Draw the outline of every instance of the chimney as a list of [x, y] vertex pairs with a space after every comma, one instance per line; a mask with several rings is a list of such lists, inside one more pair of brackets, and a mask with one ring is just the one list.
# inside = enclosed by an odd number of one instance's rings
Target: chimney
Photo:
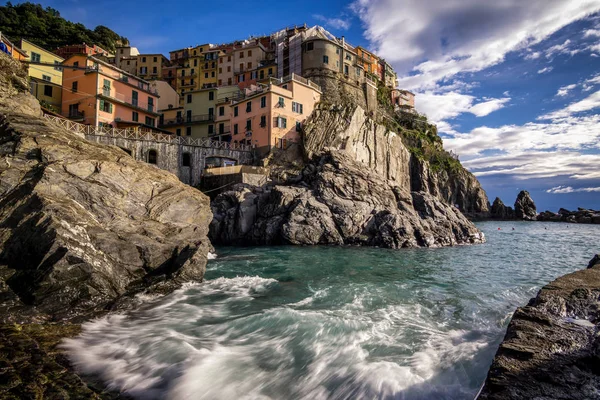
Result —
[[345, 36], [342, 36], [341, 40], [342, 38], [342, 47], [346, 48], [345, 47]]

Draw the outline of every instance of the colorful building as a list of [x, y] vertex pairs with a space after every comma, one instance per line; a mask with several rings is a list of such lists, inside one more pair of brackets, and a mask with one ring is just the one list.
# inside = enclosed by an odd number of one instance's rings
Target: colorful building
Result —
[[21, 38], [19, 45], [20, 49], [28, 54], [26, 61], [28, 65], [28, 74], [30, 78], [30, 91], [40, 102], [42, 106], [56, 112], [60, 112], [62, 100], [61, 98], [62, 92], [63, 73], [62, 66], [63, 58], [32, 43]]
[[110, 126], [115, 127], [141, 125], [152, 128], [156, 126], [160, 115], [157, 111], [158, 95], [150, 88], [150, 83], [115, 67], [92, 56], [75, 55], [63, 62], [64, 78], [62, 90], [62, 115], [82, 123], [97, 126]]
[[161, 54], [141, 54], [137, 56], [137, 73], [136, 75], [143, 79], [147, 80], [162, 79], [162, 72], [163, 68], [169, 66], [169, 61], [166, 57]]
[[357, 61], [358, 63], [362, 64], [364, 71], [374, 77], [378, 77], [376, 78], [379, 79], [379, 70], [378, 66], [379, 62], [379, 58], [375, 54], [370, 52], [361, 46], [356, 47]]
[[257, 40], [250, 41], [247, 41], [233, 48], [233, 57], [234, 83], [243, 88], [247, 87], [251, 84], [255, 84], [257, 79], [256, 76], [257, 70], [261, 61], [266, 60], [266, 55], [267, 51], [263, 45]]
[[218, 84], [218, 64], [219, 56], [225, 53], [218, 50], [209, 49], [209, 50], [204, 52], [202, 57], [200, 61], [200, 71], [198, 79], [200, 88], [216, 87]]
[[[136, 47], [126, 46], [120, 46], [116, 48], [114, 63], [117, 68], [125, 70], [123, 63], [123, 60], [128, 60], [130, 61], [135, 58], [137, 64], [137, 56], [140, 54], [138, 49]], [[132, 72], [134, 75], [137, 70], [136, 68], [135, 72]], [[126, 64], [129, 66], [132, 64]]]
[[215, 50], [219, 50], [221, 55], [218, 60], [218, 65], [217, 86], [229, 86], [234, 85], [233, 56], [233, 44], [229, 45], [224, 45], [216, 47]]
[[28, 56], [26, 52], [20, 49], [4, 36], [0, 34], [0, 43], [2, 43], [4, 47], [3, 51], [18, 61], [26, 61]]
[[153, 80], [149, 81], [150, 85], [150, 90], [158, 94], [158, 99], [156, 105], [156, 109], [161, 110], [171, 108], [178, 107], [180, 102], [180, 97], [178, 93], [165, 81], [161, 80]]
[[415, 107], [415, 94], [407, 90], [393, 89], [392, 92], [392, 103], [395, 109], [407, 111], [413, 111]]
[[245, 90], [242, 97], [231, 104], [231, 125], [233, 142], [248, 144], [258, 148], [260, 152], [265, 153], [274, 147], [286, 148], [289, 144], [299, 142], [301, 127], [305, 120], [313, 111], [316, 103], [320, 102], [321, 88], [313, 82], [300, 76], [293, 74], [281, 79], [271, 79], [271, 84], [250, 88]]

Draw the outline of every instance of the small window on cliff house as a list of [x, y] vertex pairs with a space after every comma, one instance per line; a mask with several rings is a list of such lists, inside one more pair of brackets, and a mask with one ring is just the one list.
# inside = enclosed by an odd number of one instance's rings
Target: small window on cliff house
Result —
[[312, 51], [314, 48], [314, 44], [313, 42], [309, 42], [308, 44], [307, 42], [307, 51]]
[[182, 166], [186, 167], [190, 167], [191, 165], [191, 157], [190, 153], [183, 153], [182, 158]]
[[52, 97], [53, 93], [53, 89], [51, 85], [44, 85], [44, 96], [51, 97]]
[[149, 150], [148, 155], [148, 163], [156, 165], [157, 163], [157, 154], [156, 150]]

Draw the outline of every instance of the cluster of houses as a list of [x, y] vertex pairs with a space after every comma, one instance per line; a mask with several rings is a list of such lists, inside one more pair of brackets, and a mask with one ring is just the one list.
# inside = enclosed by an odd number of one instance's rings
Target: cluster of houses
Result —
[[32, 92], [46, 109], [83, 124], [128, 128], [142, 127], [160, 132], [184, 136], [247, 144], [257, 148], [285, 147], [299, 139], [300, 128], [321, 98], [322, 90], [313, 78], [326, 73], [357, 85], [388, 86], [394, 108], [414, 110], [414, 93], [397, 89], [397, 75], [388, 63], [362, 47], [354, 47], [341, 38], [337, 38], [321, 27], [300, 26], [281, 30], [271, 35], [220, 45], [207, 44], [171, 51], [168, 58], [160, 54], [141, 54], [134, 46], [117, 47], [114, 55], [95, 45], [82, 44], [62, 47], [51, 52], [23, 39], [15, 45], [0, 35], [4, 50], [28, 66]]

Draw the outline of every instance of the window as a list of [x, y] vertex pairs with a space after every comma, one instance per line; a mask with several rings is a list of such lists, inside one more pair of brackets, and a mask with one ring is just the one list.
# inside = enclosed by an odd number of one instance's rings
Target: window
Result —
[[237, 117], [239, 113], [238, 110], [238, 106], [235, 106], [234, 109], [234, 117]]
[[344, 74], [347, 75], [349, 74], [349, 67], [346, 63], [344, 66]]
[[234, 136], [236, 134], [238, 134], [238, 124], [234, 124], [233, 128], [233, 132]]
[[336, 54], [340, 54], [340, 49], [338, 48], [336, 48]]
[[155, 119], [147, 116], [145, 118], [145, 124], [154, 127], [155, 125]]
[[228, 66], [227, 68], [227, 72], [231, 72], [231, 66]]
[[359, 68], [356, 68], [356, 74], [359, 78], [361, 75], [361, 73]]
[[185, 75], [185, 70], [182, 70], [181, 72], [181, 76], [184, 77]]
[[246, 112], [248, 113], [252, 111], [252, 106], [251, 108], [252, 102], [250, 101], [249, 100], [246, 104]]
[[211, 63], [211, 68], [215, 68], [216, 67], [216, 63], [214, 62]]
[[157, 154], [156, 150], [149, 150], [148, 153], [148, 163], [157, 165]]
[[44, 85], [44, 96], [52, 97], [52, 89], [53, 89], [51, 85]]
[[153, 57], [153, 62], [157, 62], [157, 57]]
[[250, 119], [249, 118], [246, 122], [246, 130], [247, 132], [252, 130], [252, 120]]
[[266, 96], [262, 96], [260, 100], [260, 106], [261, 108], [265, 108], [266, 106], [266, 100], [267, 100]]
[[329, 62], [329, 57], [326, 55], [324, 55], [323, 58], [323, 62], [324, 64], [328, 64]]
[[224, 106], [220, 106], [219, 109], [219, 116], [224, 116], [225, 114], [225, 108]]
[[222, 73], [222, 67], [219, 67], [218, 71], [221, 75]]
[[186, 136], [191, 136], [192, 132], [192, 128], [190, 127], [186, 127]]
[[252, 50], [248, 50], [248, 54], [247, 52], [248, 57], [251, 57], [252, 55]]
[[228, 78], [228, 85], [231, 86], [232, 84], [232, 78]]
[[186, 120], [187, 122], [191, 122], [192, 118], [192, 112], [191, 110], [187, 110], [186, 113]]
[[222, 81], [220, 78], [218, 81], [218, 86], [222, 86]]
[[153, 112], [154, 108], [154, 99], [152, 97], [148, 97], [148, 111]]
[[307, 42], [306, 50], [308, 51], [312, 51], [314, 48], [314, 44], [313, 42], [309, 42], [308, 44]]
[[60, 67], [61, 63], [57, 61], [54, 61], [54, 66], [55, 64], [54, 70], [61, 71], [62, 71], [62, 67]]
[[78, 89], [78, 83], [79, 82], [75, 81], [73, 82], [72, 83], [72, 89], [71, 89], [73, 93], [77, 93]]
[[137, 122], [139, 121], [139, 116], [138, 112], [133, 111], [132, 114], [132, 121]]
[[196, 59], [194, 59], [194, 65], [193, 63], [194, 67], [196, 67], [198, 66], [198, 60]]
[[209, 118], [212, 120], [214, 117], [214, 107], [213, 109], [212, 107], [208, 109], [209, 114]]
[[252, 69], [252, 62], [248, 62], [247, 64], [247, 68], [248, 70]]
[[283, 97], [279, 97], [278, 106], [278, 107], [283, 108], [285, 108], [285, 104], [284, 99]]
[[268, 75], [271, 76], [273, 75], [273, 71], [272, 68], [269, 68], [268, 71]]
[[33, 52], [31, 52], [31, 62], [37, 63], [41, 62], [41, 58], [40, 54]]
[[302, 123], [299, 121], [297, 121], [296, 124], [296, 132], [301, 132], [302, 130]]
[[[184, 86], [185, 84], [184, 80], [182, 78], [181, 82], [181, 86]], [[182, 92], [183, 94], [183, 91]]]
[[208, 125], [208, 134], [210, 135], [214, 134], [214, 125], [210, 124], [212, 125]]
[[211, 77], [213, 77], [214, 79], [215, 75], [215, 71], [212, 71], [211, 73]]
[[245, 76], [246, 75], [242, 74], [238, 76], [238, 82], [240, 82], [240, 83], [245, 81]]
[[186, 153], [188, 152], [182, 154], [182, 166], [186, 167], [190, 167], [191, 165], [191, 157], [190, 153]]
[[347, 52], [345, 56], [346, 60], [352, 61], [352, 55], [348, 53]]
[[287, 128], [287, 119], [283, 117], [277, 117], [275, 121], [276, 123], [275, 122], [276, 127], [281, 128]]
[[136, 91], [132, 91], [132, 105], [134, 106], [138, 106], [138, 92]]
[[264, 79], [264, 70], [261, 70], [260, 73], [260, 78], [261, 80]]
[[245, 71], [244, 70], [244, 65], [245, 64], [241, 63], [239, 65], [239, 72]]
[[147, 67], [140, 67], [140, 74], [144, 75], [147, 74]]
[[211, 91], [209, 93], [209, 101], [213, 101], [214, 99], [214, 93], [215, 92]]
[[73, 67], [78, 67], [79, 66], [79, 62], [77, 61], [76, 60], [73, 64]]
[[242, 52], [244, 51], [240, 52], [240, 54], [239, 58], [244, 58], [244, 52]]
[[262, 115], [260, 121], [260, 127], [266, 127], [266, 115]]
[[188, 104], [191, 103], [192, 103], [192, 96], [193, 95], [189, 94], [188, 93], [187, 98], [186, 100]]
[[156, 74], [157, 72], [157, 68], [155, 65], [153, 68], [153, 73]]
[[303, 113], [303, 105], [299, 103], [295, 102], [292, 102], [292, 112], [295, 112], [301, 114]]
[[231, 60], [231, 56], [230, 54], [227, 58], [227, 61], [230, 62]]
[[51, 77], [47, 75], [42, 75], [42, 79], [45, 81], [51, 82]]
[[205, 73], [205, 78], [208, 78], [208, 72]]
[[224, 63], [223, 62], [223, 58], [220, 58], [219, 61], [220, 64]]
[[146, 63], [144, 62], [146, 62], [146, 57], [142, 57], [142, 62]]
[[113, 112], [113, 105], [109, 102], [104, 100], [100, 100], [99, 110], [104, 112], [111, 113]]
[[181, 136], [181, 128], [177, 128], [176, 131], [176, 136]]
[[73, 104], [69, 105], [69, 117], [75, 117], [80, 116], [80, 113], [78, 109], [78, 104]]
[[120, 49], [120, 54], [123, 54], [124, 50], [122, 49]]

